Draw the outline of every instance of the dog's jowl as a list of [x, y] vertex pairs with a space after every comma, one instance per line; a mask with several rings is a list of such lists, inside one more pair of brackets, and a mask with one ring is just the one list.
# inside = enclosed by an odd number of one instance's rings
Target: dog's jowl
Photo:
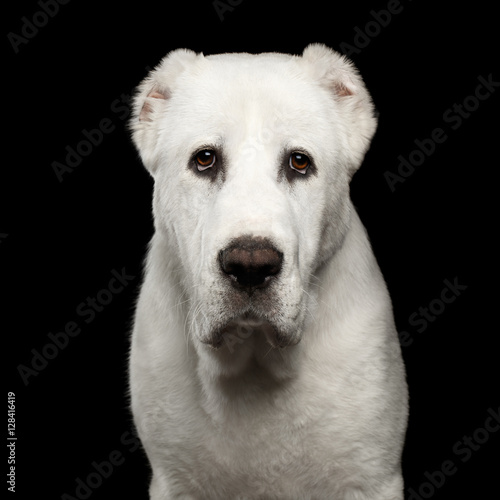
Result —
[[403, 364], [388, 293], [365, 231], [349, 197], [349, 181], [362, 162], [376, 128], [373, 104], [361, 77], [348, 59], [322, 45], [309, 45], [300, 56], [272, 53], [253, 55], [241, 53], [204, 56], [185, 49], [170, 52], [138, 87], [131, 124], [135, 146], [154, 180], [153, 210], [155, 225], [136, 311], [130, 362], [130, 386], [135, 423], [152, 468], [150, 499], [265, 499], [402, 500], [401, 455], [407, 420], [407, 391]]

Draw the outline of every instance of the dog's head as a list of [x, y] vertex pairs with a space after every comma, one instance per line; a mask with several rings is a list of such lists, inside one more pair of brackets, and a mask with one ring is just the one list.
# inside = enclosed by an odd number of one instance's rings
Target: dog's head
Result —
[[349, 181], [361, 163], [376, 127], [371, 99], [356, 69], [344, 57], [322, 45], [307, 46], [301, 57], [279, 54], [226, 54], [206, 56], [187, 50], [176, 50], [167, 55], [141, 84], [135, 97], [132, 123], [133, 138], [144, 163], [155, 179], [154, 210], [156, 229], [170, 246], [168, 258], [177, 259], [182, 272], [184, 290], [191, 304], [188, 322], [198, 340], [216, 347], [223, 342], [224, 334], [236, 325], [260, 326], [271, 345], [283, 347], [299, 342], [315, 297], [314, 274], [338, 249], [349, 227], [350, 214]]

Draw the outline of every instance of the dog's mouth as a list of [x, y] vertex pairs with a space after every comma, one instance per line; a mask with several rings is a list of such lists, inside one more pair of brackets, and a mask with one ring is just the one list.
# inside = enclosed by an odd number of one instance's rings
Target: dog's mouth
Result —
[[257, 314], [251, 311], [248, 311], [230, 320], [220, 327], [212, 329], [207, 338], [201, 341], [214, 349], [228, 348], [231, 351], [234, 346], [242, 344], [252, 338], [263, 338], [273, 348], [284, 348], [299, 342], [292, 340], [291, 336], [285, 333], [271, 320], [263, 316]]
[[250, 311], [247, 311], [238, 318], [236, 320], [239, 324], [244, 325], [251, 327], [258, 327], [267, 322], [265, 318]]

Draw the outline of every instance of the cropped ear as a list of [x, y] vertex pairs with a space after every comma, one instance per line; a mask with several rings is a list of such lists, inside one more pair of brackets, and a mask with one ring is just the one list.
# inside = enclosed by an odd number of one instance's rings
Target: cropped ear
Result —
[[336, 101], [342, 125], [347, 128], [344, 140], [344, 146], [347, 150], [347, 156], [346, 160], [349, 166], [349, 173], [351, 177], [359, 167], [369, 146], [377, 126], [377, 121], [373, 104], [370, 96], [361, 77], [352, 62], [344, 56], [322, 44], [312, 44], [306, 47], [302, 55], [303, 61], [307, 66], [314, 79], [322, 86], [330, 92], [332, 97]]
[[178, 49], [167, 54], [156, 68], [152, 70], [149, 74], [138, 86], [133, 100], [133, 108], [129, 126], [132, 132], [132, 138], [145, 166], [153, 173], [157, 167], [158, 150], [158, 136], [161, 130], [161, 118], [166, 107], [167, 102], [171, 96], [177, 79], [184, 71], [188, 65], [192, 64], [198, 57], [204, 57], [188, 49]]

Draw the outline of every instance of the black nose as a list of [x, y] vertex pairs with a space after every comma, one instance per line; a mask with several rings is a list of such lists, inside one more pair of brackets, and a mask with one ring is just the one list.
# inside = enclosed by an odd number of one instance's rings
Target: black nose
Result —
[[283, 254], [276, 249], [267, 238], [247, 237], [236, 238], [228, 247], [219, 253], [219, 260], [222, 271], [231, 278], [236, 286], [243, 287], [247, 289], [258, 287], [266, 287], [270, 282], [272, 277], [277, 275], [281, 269], [283, 260]]

